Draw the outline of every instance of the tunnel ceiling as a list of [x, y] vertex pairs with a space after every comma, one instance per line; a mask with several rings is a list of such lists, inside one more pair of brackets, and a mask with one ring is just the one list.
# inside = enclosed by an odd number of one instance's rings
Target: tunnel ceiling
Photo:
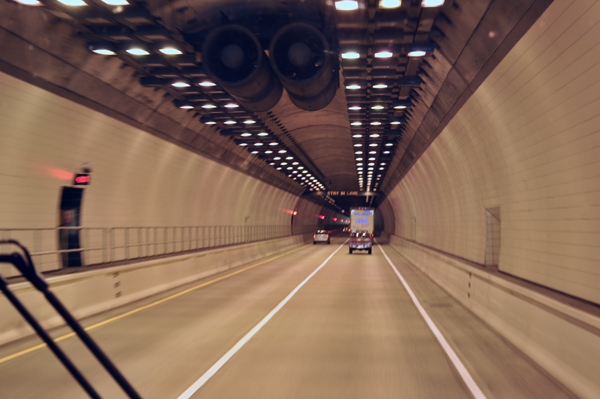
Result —
[[[396, 2], [374, 0], [337, 2], [321, 0], [286, 1], [274, 0], [187, 0], [138, 2], [131, 0], [79, 0], [81, 5], [66, 5], [56, 0], [43, 0], [36, 6], [0, 0], [0, 69], [8, 73], [69, 98], [298, 195], [324, 200], [339, 210], [355, 206], [377, 206], [398, 183], [474, 91], [549, 4], [550, 0], [448, 0], [432, 7], [417, 0]], [[359, 192], [362, 196], [327, 195], [326, 191]]]

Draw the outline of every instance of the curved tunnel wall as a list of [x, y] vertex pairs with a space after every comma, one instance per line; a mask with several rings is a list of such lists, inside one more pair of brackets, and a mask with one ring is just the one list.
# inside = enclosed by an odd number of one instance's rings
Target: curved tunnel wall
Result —
[[486, 209], [497, 214], [501, 230], [499, 267], [502, 271], [595, 303], [600, 303], [600, 248], [598, 239], [600, 232], [600, 70], [600, 54], [600, 4], [594, 3], [555, 1], [485, 81], [388, 197], [394, 209], [397, 235], [484, 265], [486, 253]]
[[384, 232], [388, 234], [395, 234], [395, 220], [394, 211], [390, 202], [388, 199], [385, 199], [375, 211], [375, 232]]
[[87, 161], [92, 165], [91, 184], [84, 189], [81, 221], [84, 227], [153, 226], [266, 225], [291, 226], [291, 210], [298, 208], [303, 224], [317, 226], [320, 220], [312, 215], [318, 213], [321, 207], [233, 169], [203, 157], [97, 112], [7, 75], [0, 73], [0, 213], [0, 228], [44, 228], [57, 226], [61, 186], [72, 186], [73, 173], [79, 171], [82, 164]]

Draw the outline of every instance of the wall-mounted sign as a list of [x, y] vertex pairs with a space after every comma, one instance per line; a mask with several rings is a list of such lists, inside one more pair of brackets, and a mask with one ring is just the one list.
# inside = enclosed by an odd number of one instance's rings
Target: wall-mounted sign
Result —
[[316, 191], [310, 194], [320, 196], [368, 196], [378, 196], [379, 194], [378, 192], [364, 191]]

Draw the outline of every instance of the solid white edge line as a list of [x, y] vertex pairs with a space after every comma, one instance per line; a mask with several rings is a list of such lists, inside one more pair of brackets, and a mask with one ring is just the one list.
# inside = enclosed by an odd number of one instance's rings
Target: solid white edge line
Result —
[[316, 269], [303, 281], [265, 317], [241, 339], [207, 371], [191, 386], [183, 393], [177, 399], [188, 399], [198, 391], [210, 378], [216, 374], [218, 370], [226, 364], [254, 335], [281, 309], [320, 269], [324, 267], [333, 256], [344, 246], [346, 242], [344, 242]]
[[389, 258], [381, 246], [382, 245], [377, 244], [379, 248], [401, 282], [407, 291], [413, 302], [442, 347], [452, 362], [472, 394], [477, 399], [487, 399], [456, 354], [422, 306], [409, 286], [403, 277]]

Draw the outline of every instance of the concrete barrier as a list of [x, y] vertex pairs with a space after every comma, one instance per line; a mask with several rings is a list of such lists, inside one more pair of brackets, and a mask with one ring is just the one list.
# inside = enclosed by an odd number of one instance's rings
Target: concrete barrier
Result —
[[556, 293], [552, 293], [498, 273], [490, 272], [481, 267], [399, 237], [391, 235], [390, 245], [436, 283], [544, 369], [557, 380], [581, 398], [600, 398], [600, 318], [592, 305], [572, 299], [566, 300]]
[[[215, 249], [112, 267], [47, 278], [51, 290], [71, 312], [78, 319], [100, 313], [155, 294], [234, 268], [292, 250], [312, 241], [312, 235], [298, 235], [278, 239]], [[10, 284], [11, 289], [46, 329], [65, 325], [63, 321], [40, 293], [34, 289], [29, 282]], [[33, 330], [4, 296], [0, 295], [0, 345], [33, 334]]]

